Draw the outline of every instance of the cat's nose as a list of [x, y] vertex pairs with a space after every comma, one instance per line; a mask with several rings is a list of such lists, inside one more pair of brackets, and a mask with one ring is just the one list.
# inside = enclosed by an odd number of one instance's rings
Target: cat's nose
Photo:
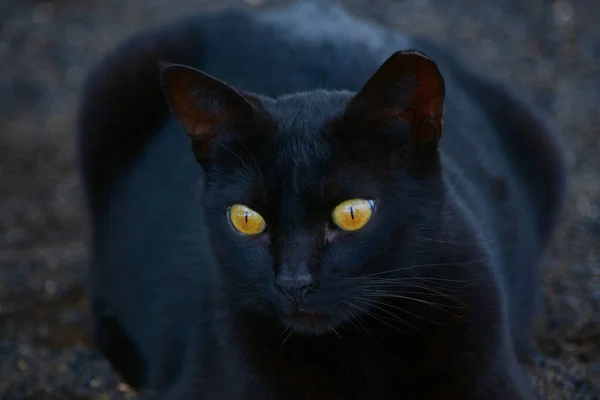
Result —
[[281, 274], [274, 279], [275, 285], [288, 299], [297, 304], [303, 300], [306, 296], [308, 294], [314, 291], [316, 287], [316, 283], [310, 274], [305, 274], [292, 276], [285, 274]]

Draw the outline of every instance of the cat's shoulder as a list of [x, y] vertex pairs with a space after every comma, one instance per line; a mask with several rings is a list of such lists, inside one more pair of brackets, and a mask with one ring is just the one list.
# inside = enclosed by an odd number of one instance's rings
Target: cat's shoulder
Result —
[[385, 47], [394, 33], [380, 25], [353, 15], [341, 5], [327, 0], [309, 0], [296, 3], [288, 7], [266, 11], [255, 15], [255, 21], [264, 24], [269, 24], [279, 29], [281, 33], [295, 40], [324, 43], [325, 42], [337, 42], [345, 46], [356, 44], [374, 49]]
[[[450, 47], [437, 44], [426, 39], [414, 37], [415, 47], [423, 50], [433, 58], [440, 66], [448, 84], [459, 90], [453, 90], [465, 98], [448, 98], [447, 101], [456, 103], [452, 110], [461, 114], [457, 120], [462, 122], [478, 118], [484, 121], [483, 126], [491, 130], [493, 139], [490, 143], [498, 144], [502, 157], [509, 166], [512, 175], [507, 178], [517, 183], [525, 198], [531, 201], [529, 208], [534, 218], [536, 229], [542, 242], [546, 242], [558, 221], [562, 211], [568, 185], [567, 168], [565, 156], [563, 138], [550, 117], [529, 101], [515, 89], [474, 67]], [[463, 134], [465, 139], [473, 133], [467, 130]], [[494, 182], [490, 182], [490, 186], [496, 186]]]

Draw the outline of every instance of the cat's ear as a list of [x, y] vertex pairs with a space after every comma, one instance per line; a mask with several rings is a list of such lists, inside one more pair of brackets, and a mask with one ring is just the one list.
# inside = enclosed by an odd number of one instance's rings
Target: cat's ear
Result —
[[445, 84], [442, 74], [433, 60], [418, 51], [398, 51], [386, 60], [349, 103], [348, 108], [362, 117], [369, 119], [384, 120], [402, 120], [411, 124], [411, 140], [420, 148], [426, 148], [437, 147], [442, 131], [445, 94]]
[[255, 115], [256, 109], [241, 93], [219, 80], [203, 72], [188, 66], [160, 62], [160, 78], [162, 91], [169, 108], [181, 123], [186, 133], [193, 141], [193, 147], [197, 159], [206, 159], [212, 142], [220, 133], [225, 132], [226, 128], [233, 128], [240, 122], [247, 121]]

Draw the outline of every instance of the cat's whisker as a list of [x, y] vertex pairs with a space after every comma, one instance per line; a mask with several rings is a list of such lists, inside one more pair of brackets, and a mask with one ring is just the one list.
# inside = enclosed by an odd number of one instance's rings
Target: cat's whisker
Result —
[[217, 141], [216, 141], [212, 143], [214, 143], [218, 144], [218, 145], [227, 150], [237, 158], [238, 158], [241, 163], [247, 168], [251, 170], [253, 170], [253, 168], [236, 153], [232, 150], [226, 146], [224, 144]]
[[372, 338], [373, 337], [369, 331], [365, 323], [362, 318], [361, 314], [360, 314], [356, 312], [358, 310], [349, 307], [348, 311], [353, 322], [355, 322], [358, 327], [367, 335]]
[[363, 316], [359, 314], [355, 314], [355, 319], [357, 324], [362, 327], [365, 333], [371, 338], [373, 338], [373, 337], [369, 331], [368, 331], [366, 322], [363, 320]]
[[427, 322], [429, 322], [438, 325], [443, 326], [447, 325], [437, 321], [436, 321], [429, 319], [405, 309], [393, 305], [380, 300], [372, 299], [368, 299], [368, 300], [380, 305], [392, 308], [401, 312], [415, 317]]
[[[387, 294], [391, 292], [388, 288], [362, 288], [359, 292], [359, 293], [369, 294], [373, 294], [380, 295]], [[401, 291], [400, 293], [404, 294], [405, 295], [424, 295], [424, 293], [415, 291], [412, 292], [408, 291]], [[435, 296], [435, 294], [429, 294], [428, 292], [427, 296]]]
[[438, 243], [457, 245], [464, 245], [468, 246], [485, 245], [492, 243], [496, 241], [496, 239], [491, 239], [483, 241], [477, 242], [461, 242], [442, 239], [438, 239], [426, 237], [417, 237], [417, 239]]
[[414, 297], [407, 296], [402, 294], [394, 294], [382, 292], [376, 295], [384, 298], [390, 298], [403, 299], [420, 303], [425, 304], [443, 311], [446, 312], [450, 312], [446, 308], [449, 306], [444, 304], [429, 301]]
[[411, 282], [403, 282], [399, 283], [389, 282], [374, 282], [366, 281], [359, 287], [372, 288], [409, 288], [411, 287], [415, 284]]
[[[453, 309], [462, 308], [458, 305], [452, 306], [453, 305], [446, 304], [430, 301], [415, 297], [407, 296], [408, 293], [401, 292], [401, 294], [385, 293], [386, 292], [375, 295], [381, 298], [393, 298], [404, 299], [428, 305], [434, 308], [438, 309], [458, 318], [462, 318], [463, 317], [451, 311]], [[471, 308], [467, 305], [462, 305], [462, 307]], [[436, 294], [426, 294], [429, 296], [433, 296]], [[420, 297], [424, 295], [423, 293], [419, 293]]]
[[369, 280], [372, 281], [398, 282], [409, 281], [420, 280], [436, 282], [465, 283], [471, 284], [477, 281], [475, 279], [465, 280], [459, 280], [443, 278], [426, 277], [414, 276], [409, 276], [405, 277], [394, 278], [380, 277], [376, 277]]
[[[396, 289], [409, 288], [417, 288], [431, 292], [427, 295], [432, 295], [431, 293], [447, 298], [463, 306], [468, 307], [468, 306], [451, 296], [457, 296], [466, 295], [466, 293], [462, 293], [461, 288], [456, 288], [439, 285], [424, 284], [420, 282], [414, 282], [398, 284], [390, 283], [379, 283], [369, 282], [369, 284], [364, 285], [362, 289], [369, 291], [395, 291]], [[402, 294], [424, 294], [422, 293], [410, 293], [402, 290]]]
[[343, 310], [338, 307], [336, 307], [338, 312], [340, 313], [345, 320], [346, 321], [351, 324], [359, 331], [368, 335], [369, 336], [371, 336], [369, 332], [365, 328], [360, 325], [356, 319], [356, 315], [354, 314], [352, 309], [348, 310], [350, 314], [349, 316], [344, 313]]
[[442, 322], [430, 319], [423, 316], [415, 313], [392, 305], [384, 302], [381, 304], [385, 304], [390, 307], [401, 310], [403, 312], [413, 316], [427, 322], [435, 324], [441, 326], [447, 326], [447, 324], [443, 323]]
[[339, 339], [343, 339], [342, 338], [338, 331], [331, 325], [329, 325], [329, 327], [332, 333], [334, 333]]
[[368, 278], [364, 277], [362, 283], [363, 287], [370, 289], [381, 289], [394, 290], [400, 288], [417, 287], [422, 288], [426, 288], [431, 291], [437, 290], [450, 293], [454, 295], [458, 295], [473, 284], [476, 280], [457, 280], [437, 278], [417, 277], [408, 277], [390, 278], [380, 277]]
[[[404, 298], [401, 296], [421, 296], [442, 297], [434, 293], [412, 292], [405, 291], [397, 292], [392, 292], [384, 290], [369, 289], [365, 289], [358, 292], [362, 295], [367, 295], [371, 297], [375, 297], [380, 296], [380, 297], [399, 298], [399, 299]], [[412, 300], [433, 305], [440, 307], [446, 307], [450, 308], [449, 304], [445, 304], [427, 300], [421, 299], [420, 297], [410, 298]]]
[[[345, 301], [344, 301], [348, 306], [354, 308], [358, 311], [366, 315], [371, 317], [385, 325], [397, 331], [402, 334], [406, 335], [406, 333], [400, 329], [390, 324], [384, 320], [379, 316], [376, 314], [362, 307], [356, 305], [356, 304]], [[356, 298], [353, 299], [356, 300]]]
[[250, 150], [242, 139], [241, 136], [237, 135], [234, 137], [239, 140], [246, 150], [248, 154], [252, 159], [256, 168], [256, 170], [258, 173], [261, 179], [263, 179], [262, 171], [260, 170], [260, 166], [258, 162]]
[[483, 258], [471, 261], [456, 263], [458, 262], [440, 263], [419, 264], [417, 265], [407, 266], [396, 269], [384, 271], [379, 272], [359, 277], [354, 277], [349, 279], [356, 279], [369, 278], [374, 276], [378, 276], [386, 274], [398, 272], [411, 269], [427, 267], [445, 266], [454, 265], [465, 265], [479, 263], [487, 260]]
[[417, 329], [414, 325], [410, 324], [410, 323], [399, 316], [390, 311], [385, 309], [378, 304], [382, 304], [382, 303], [376, 300], [371, 301], [371, 300], [364, 299], [360, 298], [354, 298], [355, 301], [358, 301], [367, 304], [371, 307], [373, 307], [389, 315], [400, 322], [413, 328], [413, 329]]
[[281, 347], [283, 347], [287, 341], [288, 341], [291, 336], [293, 332], [293, 331], [292, 327], [288, 324], [286, 322], [286, 326], [285, 328], [280, 336], [279, 340], [281, 340], [281, 338], [284, 334], [288, 333], [287, 334], [281, 343]]
[[385, 288], [389, 289], [417, 287], [429, 287], [434, 288], [448, 292], [459, 293], [469, 286], [452, 286], [441, 284], [442, 283], [415, 281], [407, 281], [399, 283], [391, 282], [367, 282], [364, 287], [373, 288]]
[[460, 296], [462, 288], [456, 287], [450, 287], [437, 283], [432, 284], [429, 282], [425, 282], [425, 283], [413, 280], [404, 280], [397, 282], [393, 280], [373, 279], [366, 280], [360, 289], [364, 291], [372, 293], [386, 293], [393, 292], [400, 290], [403, 295], [425, 295], [421, 292], [409, 292], [404, 289], [421, 289], [430, 292], [425, 294], [429, 296], [436, 295], [447, 298], [463, 306], [468, 307], [467, 305], [454, 298], [453, 296]]
[[414, 284], [414, 288], [415, 287], [429, 291], [441, 296], [442, 296], [467, 308], [472, 308], [459, 300], [457, 300], [449, 295], [438, 291], [428, 286], [416, 284]]
[[281, 329], [280, 336], [279, 334], [278, 340], [282, 340], [281, 339], [287, 332], [289, 328], [290, 330], [290, 326], [286, 324], [286, 323], [282, 321], [277, 325], [277, 329]]

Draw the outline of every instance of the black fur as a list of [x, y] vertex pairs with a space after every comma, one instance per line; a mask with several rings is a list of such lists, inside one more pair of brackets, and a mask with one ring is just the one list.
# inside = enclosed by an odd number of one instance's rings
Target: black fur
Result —
[[[90, 289], [99, 346], [122, 377], [134, 386], [152, 388], [158, 398], [247, 399], [528, 399], [532, 396], [518, 359], [528, 356], [531, 322], [537, 297], [537, 264], [559, 218], [566, 179], [560, 146], [542, 119], [504, 88], [469, 70], [447, 51], [425, 40], [411, 39], [355, 19], [334, 4], [304, 2], [291, 9], [259, 12], [228, 11], [200, 15], [138, 35], [107, 56], [88, 78], [80, 114], [79, 144], [84, 184], [94, 228]], [[185, 64], [210, 74], [237, 89], [252, 106], [253, 114], [239, 111], [242, 103], [211, 97], [210, 106], [197, 102], [198, 109], [218, 116], [222, 106], [229, 123], [214, 128], [210, 142], [190, 141], [162, 97], [159, 62]], [[406, 116], [420, 83], [380, 73], [382, 97], [361, 96], [363, 85], [396, 50], [408, 48], [424, 51], [438, 64], [445, 82], [443, 130], [431, 119], [427, 128]], [[335, 229], [329, 220], [332, 209], [343, 200], [362, 196], [377, 201], [371, 221], [361, 230], [349, 233]], [[294, 305], [273, 285], [273, 277], [285, 270], [296, 273], [309, 271], [312, 287], [302, 306], [318, 316], [308, 320], [293, 319]], [[268, 231], [256, 237], [239, 236], [228, 223], [226, 210], [233, 202], [248, 205], [264, 216]], [[399, 120], [384, 111], [378, 102], [405, 108]]]
[[107, 313], [107, 309], [103, 305], [101, 301], [92, 302], [92, 313], [96, 318], [94, 329], [96, 346], [122, 378], [132, 386], [137, 388], [146, 385], [146, 369], [145, 362], [137, 347], [125, 333], [122, 326], [117, 319]]

